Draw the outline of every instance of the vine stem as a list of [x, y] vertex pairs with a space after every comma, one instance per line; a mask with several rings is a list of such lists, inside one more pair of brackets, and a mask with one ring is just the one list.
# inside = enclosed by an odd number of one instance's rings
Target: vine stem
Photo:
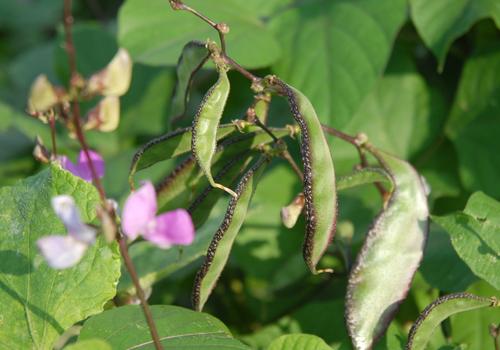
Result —
[[55, 117], [54, 113], [51, 113], [49, 116], [49, 124], [51, 131], [52, 152], [52, 153], [54, 157], [57, 157], [57, 149], [56, 136]]
[[[351, 144], [357, 149], [360, 160], [361, 167], [365, 168], [369, 166], [366, 156], [365, 151], [366, 145], [366, 136], [363, 134], [356, 136], [349, 135], [341, 131], [329, 126], [322, 124], [322, 127], [325, 132], [333, 136], [341, 139]], [[388, 192], [380, 182], [375, 182], [374, 184], [381, 196], [384, 203], [386, 203], [389, 198], [390, 193]]]
[[[67, 53], [70, 72], [70, 88], [75, 94], [71, 101], [72, 118], [71, 120], [78, 140], [87, 159], [94, 184], [97, 189], [104, 208], [109, 211], [112, 218], [116, 218], [114, 211], [109, 209], [105, 192], [101, 182], [97, 174], [95, 166], [90, 156], [89, 148], [81, 125], [80, 110], [77, 94], [80, 77], [77, 70], [76, 59], [76, 53], [73, 41], [72, 32], [73, 19], [72, 12], [72, 0], [64, 0], [64, 12], [63, 19], [65, 35], [65, 46]], [[141, 285], [131, 258], [128, 252], [127, 244], [124, 236], [120, 230], [117, 238], [122, 256], [127, 270], [130, 275], [135, 287], [137, 295], [140, 300], [144, 315], [146, 319], [156, 350], [164, 350], [159, 339], [158, 332], [143, 290]]]
[[224, 23], [217, 23], [201, 13], [185, 4], [180, 0], [168, 0], [173, 10], [183, 10], [191, 13], [199, 18], [208, 24], [217, 31], [219, 36], [221, 48], [221, 55], [225, 62], [230, 66], [248, 79], [254, 83], [262, 80], [244, 68], [239, 64], [227, 55], [226, 51], [226, 47], [225, 36], [229, 31], [229, 26]]

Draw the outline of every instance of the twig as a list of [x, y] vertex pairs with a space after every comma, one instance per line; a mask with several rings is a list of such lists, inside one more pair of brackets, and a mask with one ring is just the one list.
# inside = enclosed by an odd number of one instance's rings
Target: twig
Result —
[[234, 69], [250, 80], [254, 83], [261, 80], [260, 79], [244, 68], [227, 55], [226, 51], [226, 47], [225, 36], [229, 31], [229, 26], [224, 23], [217, 23], [201, 13], [185, 4], [180, 0], [168, 0], [173, 10], [182, 10], [187, 11], [191, 13], [199, 18], [208, 24], [217, 31], [219, 36], [221, 48], [221, 55], [225, 62]]
[[[339, 138], [351, 144], [357, 149], [360, 160], [361, 167], [365, 168], [369, 166], [366, 156], [365, 151], [366, 136], [362, 136], [360, 135], [356, 136], [352, 136], [345, 133], [341, 131], [326, 125], [322, 124], [322, 127], [325, 132], [331, 135]], [[386, 203], [389, 197], [390, 193], [384, 188], [383, 184], [379, 182], [375, 182], [374, 184], [381, 196], [384, 203]]]
[[[94, 184], [98, 191], [104, 208], [108, 209], [107, 201], [104, 189], [96, 171], [95, 166], [90, 156], [89, 149], [81, 126], [80, 113], [80, 109], [77, 94], [78, 90], [79, 78], [76, 62], [76, 54], [73, 42], [72, 31], [73, 18], [72, 13], [72, 0], [64, 0], [64, 18], [65, 44], [68, 56], [68, 60], [70, 71], [70, 88], [75, 94], [71, 101], [72, 113], [72, 123], [74, 127], [77, 138], [83, 150], [88, 162]], [[156, 349], [163, 350], [162, 346], [159, 339], [157, 329], [146, 299], [131, 258], [128, 252], [126, 242], [121, 232], [117, 238], [125, 265], [133, 281], [138, 296]], [[110, 215], [115, 218], [114, 210], [110, 210]]]

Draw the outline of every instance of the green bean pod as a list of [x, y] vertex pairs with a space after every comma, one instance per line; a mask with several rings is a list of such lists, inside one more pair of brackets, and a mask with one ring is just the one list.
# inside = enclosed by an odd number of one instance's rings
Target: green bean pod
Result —
[[299, 126], [301, 131], [301, 141], [300, 146], [304, 172], [305, 217], [306, 221], [306, 235], [303, 250], [304, 258], [312, 273], [316, 274], [325, 271], [317, 270], [317, 265], [333, 238], [336, 229], [337, 201], [335, 173], [331, 154], [319, 120], [313, 107], [308, 99], [299, 91], [275, 77], [266, 77], [265, 85], [286, 97], [291, 110], [292, 115]]
[[220, 65], [218, 65], [219, 78], [206, 94], [194, 119], [192, 129], [192, 152], [196, 159], [200, 167], [205, 174], [211, 186], [219, 188], [227, 192], [233, 196], [237, 196], [234, 191], [214, 181], [211, 171], [212, 159], [216, 149], [217, 131], [227, 99], [230, 89], [230, 85], [227, 73], [227, 68]]
[[204, 64], [206, 62], [210, 55], [205, 43], [197, 41], [191, 41], [184, 46], [176, 68], [177, 81], [171, 101], [170, 115], [171, 123], [174, 123], [181, 118], [185, 116], [187, 105], [189, 101], [189, 90], [194, 76]]
[[[187, 209], [194, 223], [196, 228], [201, 227], [208, 219], [212, 209], [220, 198], [223, 192], [215, 190], [212, 186], [208, 185], [200, 192], [190, 204]], [[215, 180], [224, 184], [231, 185], [247, 167], [255, 155], [255, 152], [249, 151], [245, 151], [232, 158], [229, 162], [225, 163], [221, 169], [216, 174], [214, 178]]]
[[489, 298], [480, 297], [469, 293], [457, 293], [446, 295], [439, 298], [425, 308], [420, 315], [410, 330], [407, 344], [405, 350], [425, 350], [426, 346], [434, 331], [438, 327], [440, 323], [453, 314], [486, 307], [499, 307], [500, 305], [497, 299], [493, 297]]
[[201, 311], [213, 289], [227, 261], [234, 241], [243, 223], [258, 181], [264, 169], [264, 165], [268, 162], [267, 156], [261, 156], [257, 161], [245, 174], [239, 182], [236, 189], [237, 197], [232, 197], [230, 201], [222, 223], [216, 232], [211, 242], [206, 255], [205, 260], [200, 269], [197, 273], [194, 284], [192, 298], [195, 310]]
[[[173, 158], [187, 153], [191, 150], [192, 136], [192, 128], [182, 128], [177, 130], [167, 133], [150, 141], [143, 146], [134, 154], [129, 173], [129, 181], [132, 185], [134, 173], [147, 168], [159, 162]], [[216, 139], [219, 140], [234, 132], [237, 128], [232, 124], [226, 124], [220, 126], [217, 130]]]
[[406, 297], [412, 280], [422, 258], [428, 231], [429, 219], [426, 190], [419, 175], [411, 165], [407, 162], [370, 147], [370, 152], [375, 156], [392, 179], [394, 189], [385, 208], [375, 220], [367, 235], [349, 276], [346, 301], [346, 319], [348, 331], [355, 349], [362, 350], [371, 349], [373, 345], [384, 333], [395, 314], [400, 304]]
[[[159, 212], [163, 212], [181, 207], [186, 209], [199, 194], [197, 188], [204, 188], [208, 183], [197, 163], [193, 155], [183, 161], [168, 175], [162, 180], [156, 188]], [[255, 149], [274, 141], [271, 136], [259, 128], [251, 127], [250, 130], [256, 130], [244, 134], [236, 133], [232, 136], [221, 141], [218, 146], [213, 158], [213, 169], [215, 173], [219, 173], [228, 161], [249, 150]], [[271, 128], [275, 136], [279, 138], [285, 137], [289, 134], [289, 130], [285, 128]], [[194, 215], [201, 215], [201, 211], [197, 211]], [[245, 163], [242, 157], [240, 164]]]

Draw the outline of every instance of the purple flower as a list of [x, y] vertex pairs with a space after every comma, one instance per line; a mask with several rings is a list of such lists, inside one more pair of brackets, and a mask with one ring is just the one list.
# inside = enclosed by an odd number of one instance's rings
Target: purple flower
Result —
[[125, 235], [132, 240], [136, 239], [140, 235], [161, 248], [167, 248], [174, 244], [187, 245], [191, 244], [194, 239], [194, 226], [190, 216], [185, 209], [178, 209], [156, 216], [157, 206], [156, 192], [151, 182], [145, 182], [140, 189], [130, 195], [126, 201], [124, 206], [122, 218], [122, 227]]
[[[84, 151], [82, 150], [79, 155], [79, 158], [77, 164], [75, 164], [66, 156], [59, 156], [58, 158], [60, 162], [62, 167], [66, 170], [70, 172], [74, 175], [79, 177], [91, 183], [92, 179], [92, 175], [88, 159]], [[100, 178], [104, 176], [104, 161], [100, 154], [96, 152], [89, 150], [89, 155], [94, 166], [98, 177]]]
[[55, 269], [63, 269], [71, 267], [80, 261], [89, 245], [95, 242], [96, 230], [82, 222], [80, 215], [73, 198], [67, 195], [61, 195], [52, 198], [52, 206], [56, 214], [63, 223], [69, 235], [54, 235], [46, 236], [37, 240], [37, 245], [49, 266]]

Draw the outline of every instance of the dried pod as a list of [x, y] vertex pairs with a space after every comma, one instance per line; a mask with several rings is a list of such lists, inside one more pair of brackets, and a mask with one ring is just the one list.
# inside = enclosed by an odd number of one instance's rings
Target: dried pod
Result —
[[178, 61], [176, 70], [177, 78], [176, 86], [172, 97], [170, 111], [171, 122], [173, 123], [185, 115], [186, 110], [189, 99], [189, 91], [193, 78], [197, 71], [202, 67], [209, 57], [209, 52], [204, 42], [192, 41], [187, 44], [184, 47]]
[[301, 140], [300, 144], [304, 173], [305, 214], [306, 222], [306, 236], [303, 249], [304, 258], [309, 268], [315, 274], [325, 271], [317, 270], [317, 265], [331, 241], [335, 232], [337, 211], [337, 201], [335, 175], [333, 163], [328, 144], [324, 135], [321, 124], [311, 103], [301, 92], [273, 76], [265, 78], [265, 84], [269, 89], [285, 96], [290, 107], [292, 115], [299, 126], [301, 131]]
[[425, 350], [426, 346], [434, 331], [439, 325], [443, 321], [450, 316], [454, 314], [480, 308], [489, 307], [499, 307], [500, 305], [495, 297], [489, 298], [480, 297], [469, 293], [456, 293], [454, 294], [446, 295], [439, 298], [425, 308], [420, 315], [410, 330], [407, 344], [405, 350]]
[[120, 48], [113, 58], [105, 68], [97, 73], [96, 73], [90, 77], [84, 89], [85, 93], [89, 95], [93, 95], [98, 94], [106, 96], [120, 96], [124, 94], [128, 91], [130, 85], [132, 73], [132, 61], [127, 50]]
[[225, 216], [222, 223], [216, 232], [210, 244], [203, 264], [196, 276], [193, 291], [193, 305], [196, 310], [201, 311], [213, 289], [228, 259], [231, 248], [238, 232], [244, 220], [251, 200], [256, 188], [259, 179], [267, 162], [267, 158], [263, 155], [247, 172], [239, 182], [236, 189], [237, 197], [231, 197]]
[[386, 207], [375, 220], [367, 235], [349, 276], [346, 301], [346, 317], [347, 327], [355, 348], [360, 350], [371, 349], [375, 341], [382, 336], [395, 314], [400, 303], [405, 299], [414, 275], [421, 261], [428, 231], [429, 217], [426, 193], [419, 175], [409, 163], [370, 147], [371, 151], [391, 177], [394, 187]]
[[120, 102], [118, 97], [114, 96], [107, 96], [101, 100], [97, 106], [90, 110], [87, 116], [87, 120], [84, 126], [85, 130], [92, 130], [92, 129], [104, 132], [109, 132], [113, 131], [118, 127], [120, 118]]
[[232, 190], [214, 181], [211, 171], [212, 159], [216, 149], [217, 133], [218, 128], [230, 89], [230, 85], [226, 67], [218, 65], [219, 78], [206, 94], [194, 119], [192, 129], [192, 150], [197, 162], [207, 177], [209, 182], [212, 186], [223, 190], [235, 197], [236, 193]]

